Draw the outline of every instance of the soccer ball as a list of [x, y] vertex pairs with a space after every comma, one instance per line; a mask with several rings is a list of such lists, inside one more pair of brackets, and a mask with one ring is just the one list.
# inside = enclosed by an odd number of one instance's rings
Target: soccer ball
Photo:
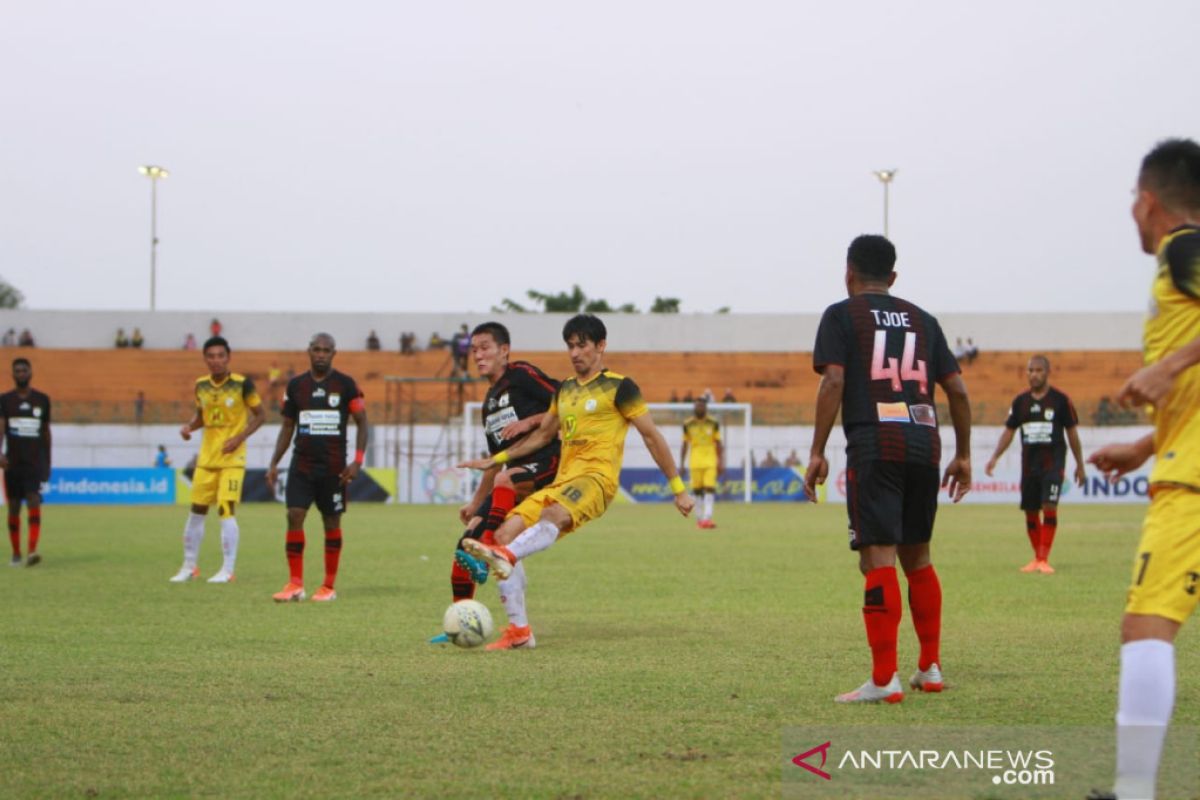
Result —
[[443, 628], [450, 641], [459, 647], [472, 648], [483, 644], [494, 632], [493, 619], [487, 606], [475, 600], [464, 600], [451, 604], [445, 613], [443, 620]]

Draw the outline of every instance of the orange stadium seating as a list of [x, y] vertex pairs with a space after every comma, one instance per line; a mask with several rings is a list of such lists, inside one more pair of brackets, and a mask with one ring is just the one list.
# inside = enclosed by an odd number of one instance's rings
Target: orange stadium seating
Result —
[[[34, 364], [34, 384], [55, 400], [55, 420], [62, 422], [133, 422], [136, 393], [146, 393], [144, 422], [182, 422], [190, 413], [191, 385], [206, 370], [200, 353], [171, 350], [60, 350], [5, 348], [4, 357], [28, 356]], [[766, 424], [811, 424], [818, 377], [811, 371], [811, 353], [681, 353], [677, 352], [627, 353], [613, 351], [605, 359], [610, 368], [636, 379], [648, 401], [665, 402], [673, 395], [698, 394], [710, 388], [719, 400], [729, 387], [739, 401], [754, 403], [754, 421]], [[369, 412], [376, 421], [409, 419], [410, 409], [416, 421], [440, 421], [460, 408], [458, 388], [434, 380], [410, 383], [402, 396], [385, 388], [385, 376], [425, 379], [448, 376], [451, 365], [446, 351], [425, 351], [409, 356], [386, 352], [345, 351], [338, 354], [334, 366], [356, 378], [367, 395]], [[1051, 382], [1072, 396], [1084, 424], [1091, 424], [1102, 398], [1114, 396], [1124, 379], [1142, 364], [1139, 351], [1048, 352], [1053, 366]], [[1029, 353], [988, 351], [963, 368], [977, 424], [1001, 424], [1013, 396], [1025, 388], [1025, 366]], [[267, 386], [270, 369], [303, 371], [308, 365], [306, 354], [298, 351], [235, 351], [232, 368], [254, 377], [274, 416], [282, 385]], [[517, 353], [559, 378], [570, 372], [565, 352]], [[484, 391], [482, 383], [463, 385], [461, 399], [480, 399]]]

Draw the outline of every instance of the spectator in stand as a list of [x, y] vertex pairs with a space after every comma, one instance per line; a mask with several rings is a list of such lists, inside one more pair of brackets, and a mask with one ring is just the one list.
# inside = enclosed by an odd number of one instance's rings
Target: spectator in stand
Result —
[[270, 364], [267, 375], [269, 385], [273, 387], [279, 385], [283, 374], [277, 362], [273, 360]]
[[793, 448], [784, 463], [784, 466], [797, 469], [801, 468], [803, 465], [801, 460], [798, 455], [797, 451]]
[[130, 341], [123, 328], [118, 328], [116, 334], [114, 343], [116, 348], [122, 349], [130, 347]]
[[214, 317], [210, 323], [210, 335], [213, 337], [221, 336], [223, 327], [219, 319]]
[[454, 358], [455, 368], [455, 373], [463, 376], [467, 375], [467, 362], [471, 347], [471, 336], [468, 330], [466, 323], [462, 324], [459, 332], [455, 334], [452, 344], [452, 353]]
[[138, 327], [134, 327], [130, 341], [130, 345], [136, 349], [141, 349], [144, 344], [144, 338]]
[[956, 359], [960, 362], [966, 361], [968, 353], [967, 348], [961, 337], [956, 337], [956, 344], [953, 353]]
[[968, 338], [967, 341], [966, 358], [968, 364], [972, 363], [979, 356], [979, 348], [974, 343], [972, 338]]
[[165, 449], [165, 446], [160, 444], [158, 447], [153, 466], [156, 468], [167, 468], [171, 467], [171, 461]]
[[715, 399], [714, 393], [711, 388], [706, 388], [699, 398], [707, 403], [712, 403]]
[[694, 398], [691, 390], [690, 388], [686, 390], [681, 402], [689, 403], [693, 403], [695, 398]]
[[195, 351], [198, 346], [195, 338], [192, 333], [187, 333], [183, 346], [183, 350], [188, 351]]
[[731, 387], [727, 387], [721, 402], [729, 403], [733, 403], [737, 402], [736, 398]]
[[2, 343], [3, 347], [9, 347], [16, 346], [17, 340], [16, 330], [10, 327], [3, 336]]
[[680, 400], [676, 389], [672, 389], [669, 398], [669, 402], [676, 403], [680, 402]]
[[773, 468], [781, 466], [780, 463], [773, 454], [773, 451], [768, 450], [765, 456], [759, 466], [766, 468]]
[[381, 342], [376, 332], [373, 328], [369, 334], [366, 341], [366, 349], [369, 351], [381, 351]]
[[134, 409], [135, 423], [139, 425], [143, 424], [145, 412], [146, 400], [144, 391], [139, 390], [134, 401]]
[[440, 336], [437, 332], [433, 332], [430, 337], [428, 347], [431, 350], [439, 349], [447, 345], [447, 341]]
[[18, 345], [22, 347], [35, 347], [35, 342], [30, 329], [26, 328], [19, 334]]

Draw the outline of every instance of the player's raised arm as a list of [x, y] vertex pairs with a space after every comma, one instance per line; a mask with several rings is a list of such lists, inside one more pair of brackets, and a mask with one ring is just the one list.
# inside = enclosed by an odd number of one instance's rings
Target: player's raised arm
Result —
[[538, 427], [522, 440], [510, 448], [502, 451], [489, 458], [468, 460], [456, 465], [460, 468], [466, 468], [480, 470], [486, 470], [533, 453], [550, 443], [558, 433], [559, 421], [557, 414], [552, 409], [544, 414]]
[[954, 372], [939, 380], [939, 384], [946, 393], [955, 434], [956, 444], [955, 455], [947, 467], [941, 485], [948, 490], [953, 502], [957, 503], [970, 491], [972, 471], [970, 456], [971, 411], [965, 382], [960, 373]]
[[809, 461], [805, 475], [805, 490], [811, 502], [816, 502], [817, 498], [816, 486], [823, 484], [828, 474], [828, 463], [825, 457], [825, 450], [829, 436], [836, 421], [843, 397], [845, 383], [843, 366], [836, 364], [826, 364], [822, 369], [822, 375], [817, 394], [813, 440], [810, 451]]
[[686, 490], [675, 464], [668, 444], [648, 413], [633, 418], [630, 423], [641, 435], [645, 444], [656, 464], [668, 479], [676, 508], [685, 516], [691, 513], [696, 501]]

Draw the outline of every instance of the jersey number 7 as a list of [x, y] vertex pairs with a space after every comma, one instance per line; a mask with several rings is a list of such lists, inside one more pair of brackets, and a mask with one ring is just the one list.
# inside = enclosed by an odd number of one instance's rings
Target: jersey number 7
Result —
[[887, 331], [881, 328], [875, 331], [870, 380], [890, 380], [892, 389], [897, 392], [902, 391], [902, 381], [918, 381], [920, 395], [928, 395], [926, 361], [915, 359], [916, 349], [916, 334], [912, 332], [905, 332], [903, 354], [898, 364], [896, 357], [886, 357]]

